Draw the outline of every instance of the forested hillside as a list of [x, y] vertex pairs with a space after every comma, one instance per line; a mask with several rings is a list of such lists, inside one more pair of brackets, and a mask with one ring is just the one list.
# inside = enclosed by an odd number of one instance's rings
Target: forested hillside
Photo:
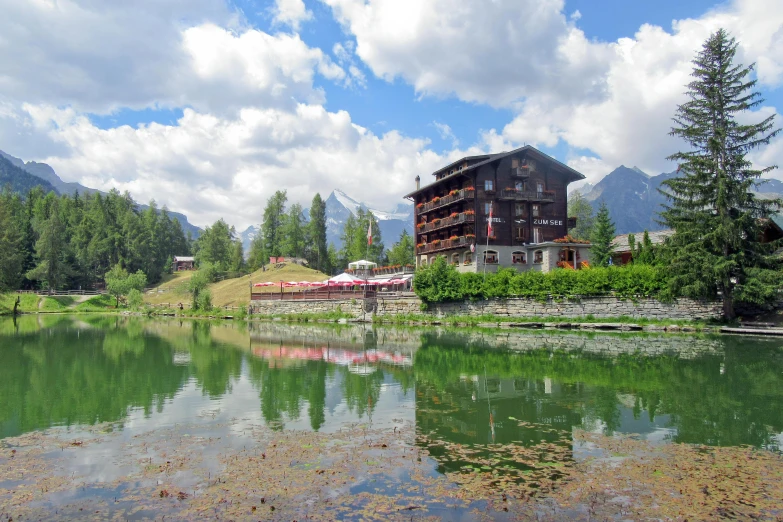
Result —
[[28, 192], [36, 186], [41, 186], [44, 192], [55, 191], [51, 183], [29, 173], [13, 164], [3, 156], [0, 156], [0, 188], [9, 188], [13, 192], [24, 194]]
[[63, 289], [88, 288], [103, 280], [105, 274], [115, 265], [121, 265], [130, 272], [143, 271], [149, 283], [158, 282], [167, 269], [174, 255], [189, 255], [190, 246], [178, 220], [171, 218], [165, 209], [159, 210], [153, 205], [142, 211], [129, 195], [113, 191], [106, 195], [58, 195], [51, 191], [47, 193], [40, 187], [35, 187], [23, 197], [13, 191], [3, 190], [0, 194], [0, 291], [24, 288], [42, 288]]

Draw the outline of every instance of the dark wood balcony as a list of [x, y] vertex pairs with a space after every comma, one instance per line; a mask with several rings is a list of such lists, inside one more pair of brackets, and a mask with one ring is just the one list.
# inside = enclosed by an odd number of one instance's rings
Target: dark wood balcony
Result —
[[531, 173], [531, 169], [526, 165], [521, 165], [517, 167], [512, 167], [510, 172], [512, 177], [522, 179], [528, 179]]
[[430, 222], [423, 224], [417, 225], [417, 233], [426, 233], [441, 229], [466, 223], [475, 223], [475, 214], [463, 212], [455, 215], [437, 219], [437, 218]]
[[454, 239], [435, 240], [425, 245], [418, 245], [416, 250], [418, 254], [424, 254], [437, 252], [459, 248], [465, 248], [475, 241], [475, 236], [460, 236]]
[[422, 204], [416, 207], [419, 215], [457, 203], [466, 200], [473, 200], [475, 197], [475, 190], [466, 188], [466, 189], [457, 190], [452, 194], [433, 199], [433, 200]]
[[553, 203], [556, 195], [555, 191], [548, 190], [540, 191], [523, 191], [512, 188], [505, 188], [500, 190], [497, 196], [499, 200], [520, 201], [529, 201], [545, 203]]

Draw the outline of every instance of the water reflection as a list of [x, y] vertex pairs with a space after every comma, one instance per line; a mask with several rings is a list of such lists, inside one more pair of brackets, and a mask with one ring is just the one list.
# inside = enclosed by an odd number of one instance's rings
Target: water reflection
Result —
[[[166, 320], [95, 316], [24, 316], [15, 323], [10, 319], [0, 321], [0, 438], [56, 426], [78, 426], [114, 421], [131, 433], [191, 421], [214, 426], [231, 419], [244, 419], [247, 425], [262, 423], [278, 429], [336, 430], [348, 423], [392, 424], [404, 418], [416, 422], [418, 432], [427, 438], [466, 445], [558, 443], [575, 428], [606, 433], [635, 433], [652, 440], [779, 448], [783, 429], [783, 350], [781, 341], [732, 337], [663, 336], [505, 332], [463, 332], [347, 326], [297, 326], [280, 323], [242, 323]], [[445, 467], [462, 464], [444, 461]]]

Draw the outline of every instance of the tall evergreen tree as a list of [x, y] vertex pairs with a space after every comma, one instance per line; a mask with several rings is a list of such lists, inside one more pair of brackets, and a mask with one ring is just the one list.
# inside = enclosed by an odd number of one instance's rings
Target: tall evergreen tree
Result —
[[757, 302], [765, 296], [775, 296], [779, 278], [767, 277], [757, 271], [771, 266], [771, 246], [759, 243], [761, 221], [782, 205], [780, 200], [760, 200], [752, 192], [761, 175], [776, 167], [755, 168], [745, 156], [748, 152], [768, 142], [781, 131], [774, 128], [774, 114], [756, 123], [741, 123], [749, 120], [745, 115], [763, 102], [760, 94], [753, 90], [756, 84], [750, 77], [754, 67], [734, 63], [738, 43], [722, 28], [708, 38], [694, 60], [693, 80], [688, 86], [688, 101], [678, 107], [670, 135], [683, 139], [690, 149], [672, 155], [668, 158], [678, 162], [679, 177], [667, 180], [663, 192], [670, 202], [661, 214], [663, 223], [674, 230], [669, 259], [672, 275], [673, 290], [687, 296], [701, 298], [722, 297], [724, 318], [733, 319], [735, 299]]
[[285, 207], [287, 200], [287, 195], [285, 190], [281, 191], [276, 191], [269, 199], [263, 213], [263, 222], [261, 228], [263, 251], [265, 256], [278, 256], [282, 255], [282, 248], [283, 237], [281, 231], [285, 217]]
[[[341, 262], [346, 264], [350, 262], [365, 259], [377, 263], [381, 263], [384, 256], [384, 247], [379, 227], [376, 219], [372, 212], [359, 208], [355, 216], [351, 215], [345, 222], [342, 237], [343, 247], [340, 253]], [[368, 244], [367, 234], [370, 227], [372, 234], [372, 245]]]
[[591, 243], [590, 256], [592, 264], [599, 266], [607, 266], [610, 262], [613, 250], [612, 241], [616, 235], [614, 223], [610, 218], [608, 209], [605, 202], [602, 201], [595, 218], [590, 239]]
[[398, 242], [394, 244], [388, 253], [388, 260], [390, 265], [402, 265], [402, 266], [415, 264], [415, 260], [414, 241], [411, 235], [407, 231], [403, 229]]
[[[60, 211], [59, 198], [51, 197], [45, 219], [41, 219], [36, 226], [39, 237], [36, 243], [36, 253], [39, 260], [37, 265], [26, 274], [29, 279], [44, 282], [51, 291], [59, 288], [71, 271], [65, 262], [67, 244], [65, 238], [65, 228]], [[42, 202], [45, 207], [52, 194], [52, 192]]]
[[208, 263], [216, 266], [219, 271], [228, 271], [232, 263], [232, 256], [234, 249], [235, 230], [226, 223], [223, 219], [219, 219], [211, 227], [207, 227], [197, 241], [199, 248], [195, 257], [198, 263]]
[[326, 205], [318, 192], [312, 199], [312, 201], [309, 213], [310, 220], [307, 226], [307, 257], [309, 266], [325, 273], [329, 273], [332, 270], [329, 264], [327, 240], [326, 235]]
[[280, 229], [281, 241], [281, 252], [284, 256], [301, 258], [305, 249], [306, 231], [302, 211], [302, 207], [299, 203], [291, 205], [289, 212], [285, 216]]
[[20, 198], [9, 191], [3, 190], [0, 194], [0, 292], [19, 289], [23, 279], [23, 264], [25, 253], [23, 249], [24, 243], [24, 231], [23, 208]]
[[229, 269], [233, 272], [239, 272], [243, 271], [245, 267], [244, 252], [242, 241], [236, 238], [233, 243], [232, 255], [231, 256], [231, 263]]

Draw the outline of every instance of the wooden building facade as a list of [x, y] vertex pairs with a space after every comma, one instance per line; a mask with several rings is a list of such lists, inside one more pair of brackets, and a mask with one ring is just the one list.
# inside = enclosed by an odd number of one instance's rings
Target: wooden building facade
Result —
[[[417, 190], [407, 195], [415, 203], [416, 256], [418, 265], [430, 263], [435, 256], [444, 255], [450, 263], [457, 265], [462, 272], [502, 266], [548, 271], [559, 263], [569, 263], [576, 268], [588, 258], [589, 245], [553, 242], [566, 236], [568, 229], [575, 226], [575, 220], [567, 217], [567, 188], [569, 183], [584, 179], [583, 175], [531, 146], [527, 146], [505, 153], [466, 157], [435, 172], [435, 182], [421, 188], [417, 177]], [[492, 235], [487, 237], [490, 213], [492, 217]]]

